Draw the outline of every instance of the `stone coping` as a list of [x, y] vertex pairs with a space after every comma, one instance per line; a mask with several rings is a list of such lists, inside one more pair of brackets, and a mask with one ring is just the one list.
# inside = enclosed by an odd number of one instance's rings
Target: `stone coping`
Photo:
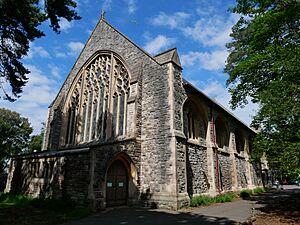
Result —
[[31, 153], [24, 153], [19, 155], [15, 155], [10, 158], [14, 159], [20, 159], [39, 158], [44, 158], [62, 156], [74, 154], [80, 154], [80, 153], [84, 154], [89, 152], [90, 150], [89, 146], [84, 148], [70, 149], [60, 150], [53, 151], [55, 150], [49, 150], [37, 152]]

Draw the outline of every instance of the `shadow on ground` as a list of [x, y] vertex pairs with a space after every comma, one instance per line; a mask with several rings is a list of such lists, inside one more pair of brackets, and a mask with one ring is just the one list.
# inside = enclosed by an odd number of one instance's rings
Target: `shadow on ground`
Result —
[[257, 206], [255, 210], [259, 211], [263, 214], [267, 214], [269, 217], [276, 216], [287, 220], [296, 222], [300, 222], [300, 209], [299, 205], [300, 201], [300, 189], [295, 189], [279, 190], [272, 192], [268, 193], [264, 193], [258, 196], [254, 196], [249, 199], [251, 201], [255, 201]]
[[182, 225], [186, 224], [191, 225], [210, 225], [214, 224], [227, 225], [233, 225], [238, 223], [227, 218], [221, 217], [210, 217], [189, 212], [177, 212], [162, 210], [154, 210], [142, 208], [112, 208], [102, 212], [94, 215], [84, 219], [67, 223], [64, 225], [99, 225], [97, 224], [106, 225]]

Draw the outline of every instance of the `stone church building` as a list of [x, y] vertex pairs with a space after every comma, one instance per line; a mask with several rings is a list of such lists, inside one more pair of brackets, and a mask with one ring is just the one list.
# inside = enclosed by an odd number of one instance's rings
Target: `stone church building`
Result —
[[260, 167], [250, 163], [248, 159], [251, 152], [251, 140], [256, 133], [237, 118], [182, 77], [182, 68], [176, 48], [171, 49], [154, 56], [150, 55], [109, 24], [105, 19], [101, 18], [87, 42], [53, 102], [50, 106], [43, 146], [43, 151], [30, 154], [17, 155], [12, 158], [5, 192], [19, 192], [41, 197], [62, 197], [67, 195], [80, 204], [87, 204], [96, 209], [117, 205], [131, 205], [142, 204], [155, 207], [175, 209], [188, 205], [192, 196], [203, 194], [213, 195], [262, 185]]

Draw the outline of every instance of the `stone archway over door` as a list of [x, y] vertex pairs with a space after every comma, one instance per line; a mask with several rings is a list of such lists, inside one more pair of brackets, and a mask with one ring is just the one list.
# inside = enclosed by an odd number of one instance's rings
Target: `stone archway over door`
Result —
[[109, 206], [124, 205], [127, 203], [128, 193], [128, 175], [127, 170], [124, 165], [122, 161], [118, 160], [116, 160], [116, 161], [112, 163], [108, 170], [107, 174], [106, 191], [106, 205]]

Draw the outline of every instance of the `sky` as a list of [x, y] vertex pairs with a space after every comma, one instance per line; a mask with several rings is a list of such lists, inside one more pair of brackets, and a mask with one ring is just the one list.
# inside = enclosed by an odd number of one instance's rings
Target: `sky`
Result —
[[28, 55], [22, 59], [24, 64], [31, 72], [28, 76], [29, 80], [23, 91], [21, 98], [12, 103], [0, 99], [0, 106], [15, 111], [28, 118], [34, 129], [33, 135], [39, 133], [43, 122], [47, 120], [48, 107], [54, 99], [98, 21], [103, 9], [105, 13], [105, 19], [113, 26], [139, 46], [152, 55], [174, 47], [178, 50], [183, 69], [183, 77], [209, 96], [231, 111], [243, 122], [249, 125], [258, 107], [251, 102], [245, 107], [232, 111], [229, 106], [230, 95], [226, 86], [228, 75], [222, 72], [228, 55], [226, 45], [231, 39], [229, 35], [232, 27], [237, 21], [239, 16], [228, 11], [235, 4], [234, 0], [215, 1], [211, 0], [154, 0], [77, 0], [77, 6], [76, 10], [83, 19], [69, 22], [65, 20], [60, 20], [61, 31], [59, 35], [50, 30], [48, 21], [41, 25], [40, 29], [45, 32], [45, 36], [31, 43]]

